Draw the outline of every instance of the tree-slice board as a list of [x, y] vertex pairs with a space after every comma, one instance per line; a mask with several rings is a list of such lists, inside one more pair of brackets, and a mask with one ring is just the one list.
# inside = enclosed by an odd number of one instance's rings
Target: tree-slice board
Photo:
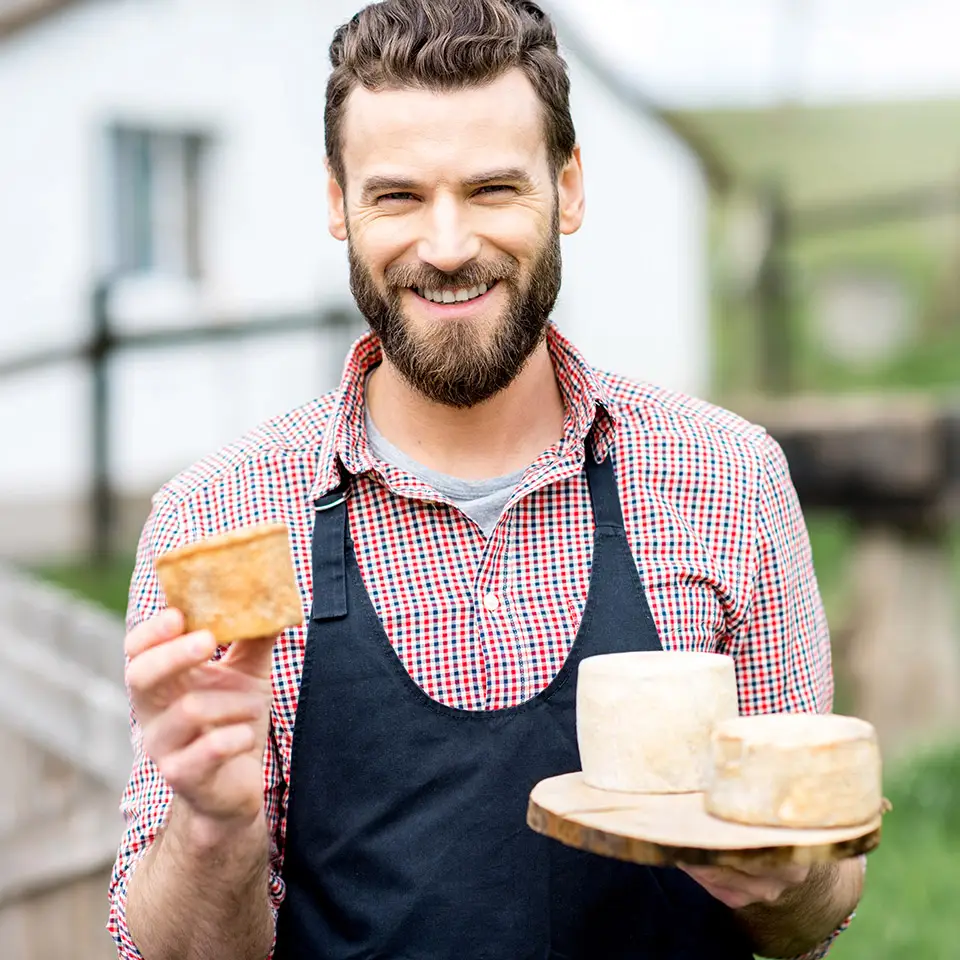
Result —
[[612, 792], [589, 787], [579, 772], [543, 780], [531, 792], [526, 822], [535, 831], [570, 846], [605, 856], [646, 865], [665, 866], [676, 864], [762, 867], [836, 861], [872, 851], [880, 843], [881, 813], [869, 823], [854, 827], [822, 829], [793, 829], [742, 825], [716, 818], [705, 811], [703, 793], [663, 795]]

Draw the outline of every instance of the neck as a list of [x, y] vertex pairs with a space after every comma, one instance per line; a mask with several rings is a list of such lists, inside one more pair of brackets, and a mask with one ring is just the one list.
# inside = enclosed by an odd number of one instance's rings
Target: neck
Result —
[[410, 386], [386, 358], [369, 379], [367, 401], [372, 419], [384, 437], [414, 460], [424, 466], [461, 479], [489, 479], [523, 469], [562, 437], [565, 409], [545, 341], [540, 345], [516, 378], [507, 388], [483, 403], [468, 409], [452, 408], [429, 400]]

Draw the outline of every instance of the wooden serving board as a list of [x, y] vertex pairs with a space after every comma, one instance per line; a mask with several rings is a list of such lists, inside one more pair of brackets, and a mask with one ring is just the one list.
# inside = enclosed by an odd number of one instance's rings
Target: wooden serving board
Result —
[[705, 812], [702, 793], [664, 795], [616, 793], [589, 787], [579, 772], [544, 780], [531, 791], [527, 819], [530, 828], [567, 845], [612, 858], [648, 865], [667, 866], [676, 864], [763, 867], [836, 861], [872, 851], [880, 842], [881, 814], [867, 824], [855, 827], [823, 829], [795, 829], [747, 826], [719, 819]]

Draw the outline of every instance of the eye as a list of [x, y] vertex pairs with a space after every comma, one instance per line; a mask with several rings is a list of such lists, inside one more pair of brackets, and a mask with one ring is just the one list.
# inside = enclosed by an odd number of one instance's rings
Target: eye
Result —
[[476, 193], [478, 195], [493, 195], [505, 193], [516, 193], [516, 188], [503, 184], [498, 185], [489, 185], [481, 187]]
[[416, 199], [416, 198], [412, 193], [403, 191], [403, 192], [398, 191], [382, 195], [377, 198], [377, 203], [390, 202], [404, 202]]

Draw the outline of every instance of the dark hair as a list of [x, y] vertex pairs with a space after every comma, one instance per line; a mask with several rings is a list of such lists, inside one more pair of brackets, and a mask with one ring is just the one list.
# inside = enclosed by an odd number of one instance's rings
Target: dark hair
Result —
[[325, 131], [327, 157], [336, 179], [343, 185], [342, 132], [344, 106], [350, 92], [359, 84], [370, 90], [418, 88], [434, 91], [455, 90], [491, 82], [510, 69], [518, 68], [528, 77], [543, 106], [548, 155], [553, 170], [557, 173], [572, 156], [575, 145], [575, 132], [569, 108], [569, 81], [566, 65], [559, 52], [554, 25], [544, 11], [532, 0], [384, 0], [368, 5], [335, 32], [329, 51], [333, 71], [326, 88]]

